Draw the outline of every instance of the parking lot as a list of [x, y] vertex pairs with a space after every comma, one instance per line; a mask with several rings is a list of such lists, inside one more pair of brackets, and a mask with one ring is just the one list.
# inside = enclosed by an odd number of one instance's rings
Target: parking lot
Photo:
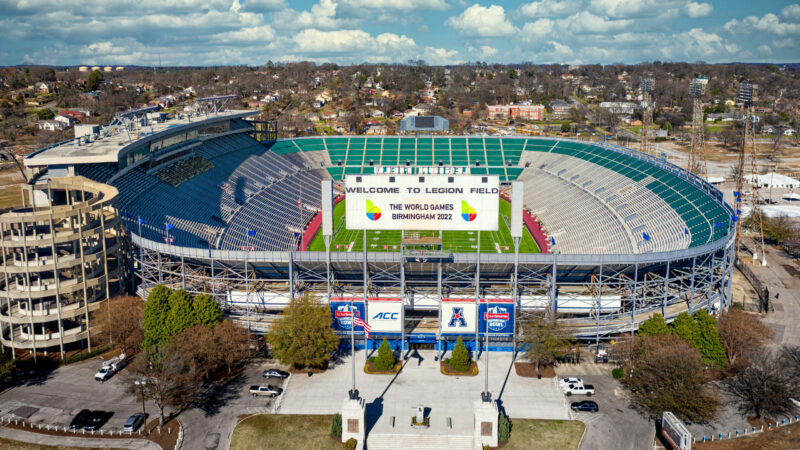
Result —
[[[636, 450], [646, 448], [651, 444], [655, 429], [653, 424], [629, 405], [625, 391], [619, 383], [611, 377], [611, 365], [606, 364], [600, 365], [589, 363], [577, 365], [562, 365], [557, 368], [558, 377], [578, 376], [584, 383], [594, 385], [596, 394], [588, 398], [598, 403], [599, 412], [572, 412], [573, 418], [586, 424], [587, 430], [581, 445], [581, 449], [627, 449]], [[567, 397], [569, 403], [588, 399], [585, 395]]]
[[[118, 373], [103, 384], [94, 380], [94, 374], [102, 366], [102, 360], [95, 359], [59, 368], [46, 376], [30, 379], [0, 393], [0, 415], [5, 416], [13, 414], [35, 423], [63, 426], [68, 426], [73, 418], [81, 409], [100, 410], [110, 412], [110, 419], [100, 429], [119, 431], [129, 416], [142, 410], [141, 398], [126, 393], [123, 377]], [[264, 368], [273, 367], [262, 362], [253, 364], [236, 378], [212, 390], [199, 407], [185, 411], [179, 416], [185, 430], [184, 448], [216, 448], [223, 444], [227, 448], [227, 440], [238, 415], [274, 411], [278, 398], [253, 397], [246, 391], [250, 385], [266, 383], [281, 386], [286, 382], [278, 379], [265, 380], [261, 374]], [[149, 417], [154, 417], [158, 410], [154, 403], [146, 402], [146, 409]]]

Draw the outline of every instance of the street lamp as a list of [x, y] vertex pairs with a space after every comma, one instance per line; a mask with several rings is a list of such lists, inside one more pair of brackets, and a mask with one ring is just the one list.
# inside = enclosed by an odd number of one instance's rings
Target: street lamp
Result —
[[134, 380], [135, 385], [139, 386], [141, 395], [142, 403], [142, 411], [144, 423], [143, 424], [146, 433], [147, 431], [147, 419], [145, 405], [144, 387], [147, 383], [146, 379]]

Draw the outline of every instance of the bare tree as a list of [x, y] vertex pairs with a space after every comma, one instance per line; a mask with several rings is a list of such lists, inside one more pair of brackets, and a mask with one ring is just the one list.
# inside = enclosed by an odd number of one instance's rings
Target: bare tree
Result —
[[144, 305], [144, 301], [140, 298], [128, 295], [123, 295], [111, 299], [103, 304], [103, 315], [108, 326], [108, 334], [111, 341], [121, 347], [123, 353], [127, 355], [131, 355], [140, 349], [144, 335], [142, 323]]
[[522, 337], [528, 346], [526, 356], [528, 360], [535, 364], [537, 373], [541, 364], [553, 364], [559, 358], [565, 355], [567, 351], [572, 344], [572, 337], [560, 324], [556, 319], [545, 315], [537, 314], [521, 322], [521, 329]]
[[738, 309], [730, 309], [720, 316], [717, 326], [720, 338], [726, 350], [728, 365], [732, 367], [746, 367], [748, 358], [751, 354], [761, 348], [772, 336], [772, 331], [767, 327], [754, 315]]
[[782, 354], [770, 351], [763, 351], [751, 356], [751, 365], [734, 376], [726, 379], [724, 383], [727, 391], [734, 396], [739, 410], [743, 415], [754, 414], [757, 418], [768, 417], [775, 418], [782, 415], [791, 413], [796, 407], [791, 398], [800, 398], [800, 379], [797, 375], [798, 367], [793, 364], [786, 364]]

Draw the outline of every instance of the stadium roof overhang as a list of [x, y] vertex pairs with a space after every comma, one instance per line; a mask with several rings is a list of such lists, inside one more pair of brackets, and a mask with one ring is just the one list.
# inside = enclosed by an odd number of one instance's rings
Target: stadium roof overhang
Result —
[[149, 132], [137, 135], [132, 140], [127, 133], [121, 133], [95, 140], [91, 142], [83, 142], [78, 138], [66, 141], [38, 150], [25, 158], [24, 163], [27, 167], [38, 167], [56, 165], [67, 165], [109, 163], [117, 162], [119, 154], [129, 148], [196, 128], [207, 126], [213, 123], [260, 114], [258, 110], [231, 110], [213, 113], [213, 115], [176, 118], [147, 126]]

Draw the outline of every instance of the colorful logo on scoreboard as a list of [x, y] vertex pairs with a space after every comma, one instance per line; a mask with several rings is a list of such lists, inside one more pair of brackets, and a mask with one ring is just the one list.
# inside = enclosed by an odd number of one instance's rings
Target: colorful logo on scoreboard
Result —
[[503, 331], [507, 327], [510, 316], [508, 308], [500, 306], [489, 306], [488, 312], [485, 316], [485, 320], [488, 320], [488, 327], [491, 331], [498, 332]]
[[461, 204], [461, 215], [464, 220], [468, 222], [474, 221], [477, 216], [476, 210], [468, 204], [468, 202], [462, 199]]
[[372, 221], [377, 221], [381, 216], [381, 211], [379, 207], [375, 205], [368, 199], [366, 201], [366, 214], [368, 219]]

